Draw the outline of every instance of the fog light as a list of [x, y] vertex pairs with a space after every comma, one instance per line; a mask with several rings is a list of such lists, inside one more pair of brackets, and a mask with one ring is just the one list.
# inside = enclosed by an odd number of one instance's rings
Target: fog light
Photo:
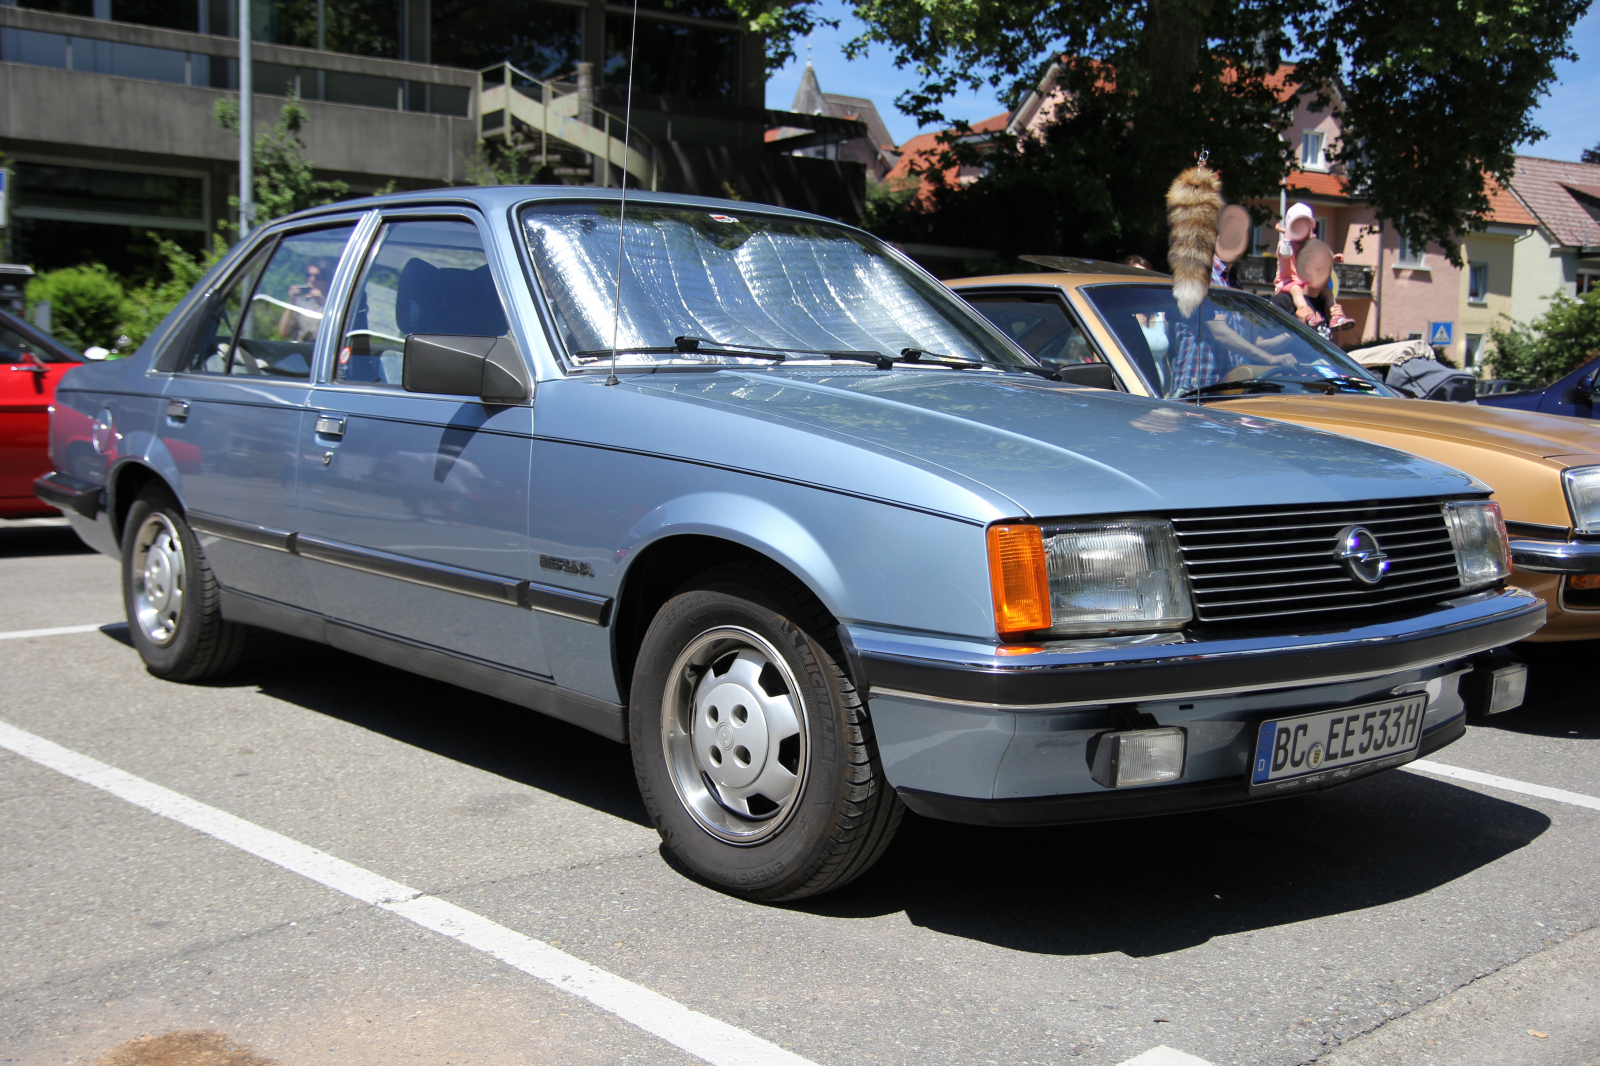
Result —
[[1487, 713], [1492, 714], [1515, 709], [1524, 702], [1527, 678], [1527, 666], [1519, 663], [1499, 668], [1493, 671], [1489, 705]]
[[1097, 783], [1109, 788], [1115, 788], [1165, 783], [1178, 780], [1182, 775], [1186, 750], [1185, 731], [1178, 727], [1161, 728], [1101, 734], [1091, 755], [1091, 776]]

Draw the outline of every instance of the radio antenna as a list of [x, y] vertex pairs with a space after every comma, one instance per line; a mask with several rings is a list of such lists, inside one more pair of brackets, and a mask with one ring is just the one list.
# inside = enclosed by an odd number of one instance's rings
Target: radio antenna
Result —
[[[638, 0], [634, 0], [631, 23], [625, 98], [624, 141], [619, 208], [619, 232], [617, 274], [615, 289], [613, 334], [611, 348], [610, 369], [604, 385], [611, 386], [618, 384], [619, 380], [615, 374], [620, 321], [620, 292], [623, 273], [626, 199], [628, 171], [627, 167], [631, 130], [631, 113], [632, 87], [635, 67], [634, 60], [637, 37]], [[606, 166], [610, 166], [608, 142]]]

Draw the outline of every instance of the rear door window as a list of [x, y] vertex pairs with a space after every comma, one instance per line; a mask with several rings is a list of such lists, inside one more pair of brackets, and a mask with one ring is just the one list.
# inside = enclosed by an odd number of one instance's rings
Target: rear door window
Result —
[[355, 225], [347, 225], [292, 233], [258, 252], [212, 302], [186, 367], [191, 372], [301, 380], [308, 380], [315, 343], [322, 329], [329, 282]]

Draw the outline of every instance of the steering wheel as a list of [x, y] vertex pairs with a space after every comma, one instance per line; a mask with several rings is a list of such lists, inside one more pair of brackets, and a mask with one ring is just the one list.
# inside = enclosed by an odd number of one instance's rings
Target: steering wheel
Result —
[[1268, 368], [1256, 376], [1258, 380], [1306, 380], [1305, 375], [1291, 373], [1299, 369], [1298, 364], [1294, 367], [1275, 365]]

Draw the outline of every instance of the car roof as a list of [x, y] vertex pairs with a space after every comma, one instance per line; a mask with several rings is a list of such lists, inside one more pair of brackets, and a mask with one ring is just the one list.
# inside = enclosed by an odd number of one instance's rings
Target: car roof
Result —
[[[304, 210], [274, 220], [274, 224], [357, 210], [392, 207], [455, 205], [472, 205], [491, 215], [515, 209], [525, 204], [541, 201], [592, 202], [621, 201], [623, 191], [618, 189], [555, 185], [507, 185], [447, 187], [389, 194], [341, 201]], [[757, 213], [840, 226], [845, 224], [824, 216], [773, 205], [691, 195], [627, 190], [627, 203], [720, 210], [729, 213]]]

